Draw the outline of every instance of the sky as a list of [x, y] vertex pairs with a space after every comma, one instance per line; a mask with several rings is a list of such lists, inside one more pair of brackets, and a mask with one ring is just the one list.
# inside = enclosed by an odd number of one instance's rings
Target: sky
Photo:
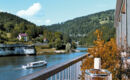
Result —
[[68, 20], [83, 16], [84, 16], [95, 13], [102, 11], [103, 11], [111, 9], [115, 9], [116, 5], [116, 0], [0, 0], [0, 12], [6, 12], [17, 15], [18, 16], [23, 18], [36, 24], [37, 25], [50, 25], [67, 21]]

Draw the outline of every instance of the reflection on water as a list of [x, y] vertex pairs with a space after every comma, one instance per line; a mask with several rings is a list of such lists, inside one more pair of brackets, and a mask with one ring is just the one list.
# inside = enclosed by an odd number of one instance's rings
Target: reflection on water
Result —
[[[2, 79], [3, 80], [14, 80], [22, 76], [24, 76], [28, 74], [32, 73], [36, 71], [38, 71], [44, 68], [47, 68], [45, 67], [32, 68], [28, 69], [22, 69], [21, 66], [27, 64], [27, 63], [41, 60], [46, 60], [48, 62], [47, 67], [51, 67], [50, 66], [58, 64], [66, 61], [81, 55], [87, 53], [85, 52], [80, 52], [78, 53], [64, 54], [48, 55], [31, 56], [19, 56], [11, 57], [13, 56], [9, 57], [0, 57], [0, 80]], [[80, 49], [87, 49], [85, 48], [77, 48]]]

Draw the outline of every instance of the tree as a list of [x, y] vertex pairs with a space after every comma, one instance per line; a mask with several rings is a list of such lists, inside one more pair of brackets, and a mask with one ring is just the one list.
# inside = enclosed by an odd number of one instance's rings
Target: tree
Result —
[[19, 24], [20, 33], [25, 33], [26, 28], [27, 30], [25, 23], [23, 22]]
[[119, 51], [117, 48], [115, 39], [113, 38], [110, 39], [110, 41], [106, 42], [103, 40], [102, 39], [102, 32], [98, 30], [96, 30], [95, 33], [97, 35], [97, 39], [98, 40], [94, 41], [95, 46], [94, 44], [94, 47], [88, 49], [88, 53], [90, 53], [91, 57], [87, 57], [83, 63], [82, 68], [83, 71], [87, 70], [85, 69], [89, 69], [93, 68], [93, 59], [96, 57], [100, 57], [102, 62], [100, 63], [102, 63], [101, 66], [102, 69], [106, 69], [110, 71], [111, 73], [112, 71], [113, 79], [114, 80], [120, 80], [121, 78], [121, 60], [120, 56]]
[[57, 49], [61, 49], [63, 44], [61, 39], [59, 38], [57, 38], [54, 43], [55, 48]]
[[77, 46], [75, 42], [72, 42], [72, 49], [76, 49]]
[[63, 36], [63, 40], [64, 44], [68, 44], [66, 43], [71, 42], [71, 40], [69, 36], [64, 34]]
[[10, 32], [12, 27], [13, 27], [11, 22], [8, 22], [4, 24], [4, 27], [7, 32]]
[[71, 44], [69, 43], [67, 43], [66, 46], [66, 52], [70, 52], [71, 48]]
[[58, 38], [62, 39], [62, 35], [61, 32], [55, 32], [54, 35], [56, 39]]

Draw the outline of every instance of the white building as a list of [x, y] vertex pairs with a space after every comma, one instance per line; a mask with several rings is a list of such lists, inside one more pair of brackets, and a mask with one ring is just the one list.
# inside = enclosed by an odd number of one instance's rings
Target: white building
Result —
[[130, 0], [117, 0], [117, 3], [115, 15], [115, 20], [116, 34], [117, 37], [116, 38], [118, 47], [120, 48], [124, 48], [126, 50], [127, 48], [127, 51], [129, 47], [130, 49]]
[[118, 49], [119, 47], [122, 51], [121, 54], [124, 65], [124, 68], [128, 68], [129, 70], [130, 64], [130, 56], [129, 58], [130, 54], [130, 0], [117, 0], [117, 3], [115, 15], [115, 21], [114, 23], [116, 24], [114, 24], [116, 28], [116, 38]]

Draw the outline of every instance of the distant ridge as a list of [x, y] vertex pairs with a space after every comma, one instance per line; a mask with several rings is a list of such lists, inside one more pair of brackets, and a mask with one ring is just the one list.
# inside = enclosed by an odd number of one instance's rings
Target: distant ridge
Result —
[[113, 23], [114, 17], [114, 10], [106, 10], [108, 11], [104, 11], [97, 13], [86, 16], [76, 18], [72, 20], [69, 20], [60, 24], [56, 24], [49, 26], [47, 26], [49, 30], [62, 32], [66, 34], [73, 34], [71, 35], [83, 34], [87, 33], [104, 24], [109, 23]]
[[[96, 13], [85, 16], [80, 17], [70, 20], [67, 21], [59, 24], [55, 24], [50, 26], [47, 26], [47, 29], [54, 31], [62, 32], [62, 33], [70, 35], [73, 39], [74, 40], [79, 41], [79, 38], [80, 39], [82, 38], [80, 37], [90, 37], [91, 34], [91, 38], [93, 33], [96, 29], [101, 29], [101, 27], [105, 26], [109, 28], [109, 29], [113, 29], [111, 30], [114, 31], [113, 28], [114, 30], [113, 26], [114, 20], [114, 14], [115, 10], [113, 9], [111, 10], [109, 10]], [[82, 39], [84, 40], [80, 40], [80, 41], [86, 43], [87, 40], [89, 44], [89, 41], [86, 39]], [[111, 36], [112, 37], [114, 36], [113, 32], [111, 32], [110, 34]], [[109, 40], [110, 37], [107, 37], [104, 39]], [[112, 36], [111, 34], [112, 33], [113, 34]], [[90, 39], [90, 40], [94, 41], [91, 39]]]

